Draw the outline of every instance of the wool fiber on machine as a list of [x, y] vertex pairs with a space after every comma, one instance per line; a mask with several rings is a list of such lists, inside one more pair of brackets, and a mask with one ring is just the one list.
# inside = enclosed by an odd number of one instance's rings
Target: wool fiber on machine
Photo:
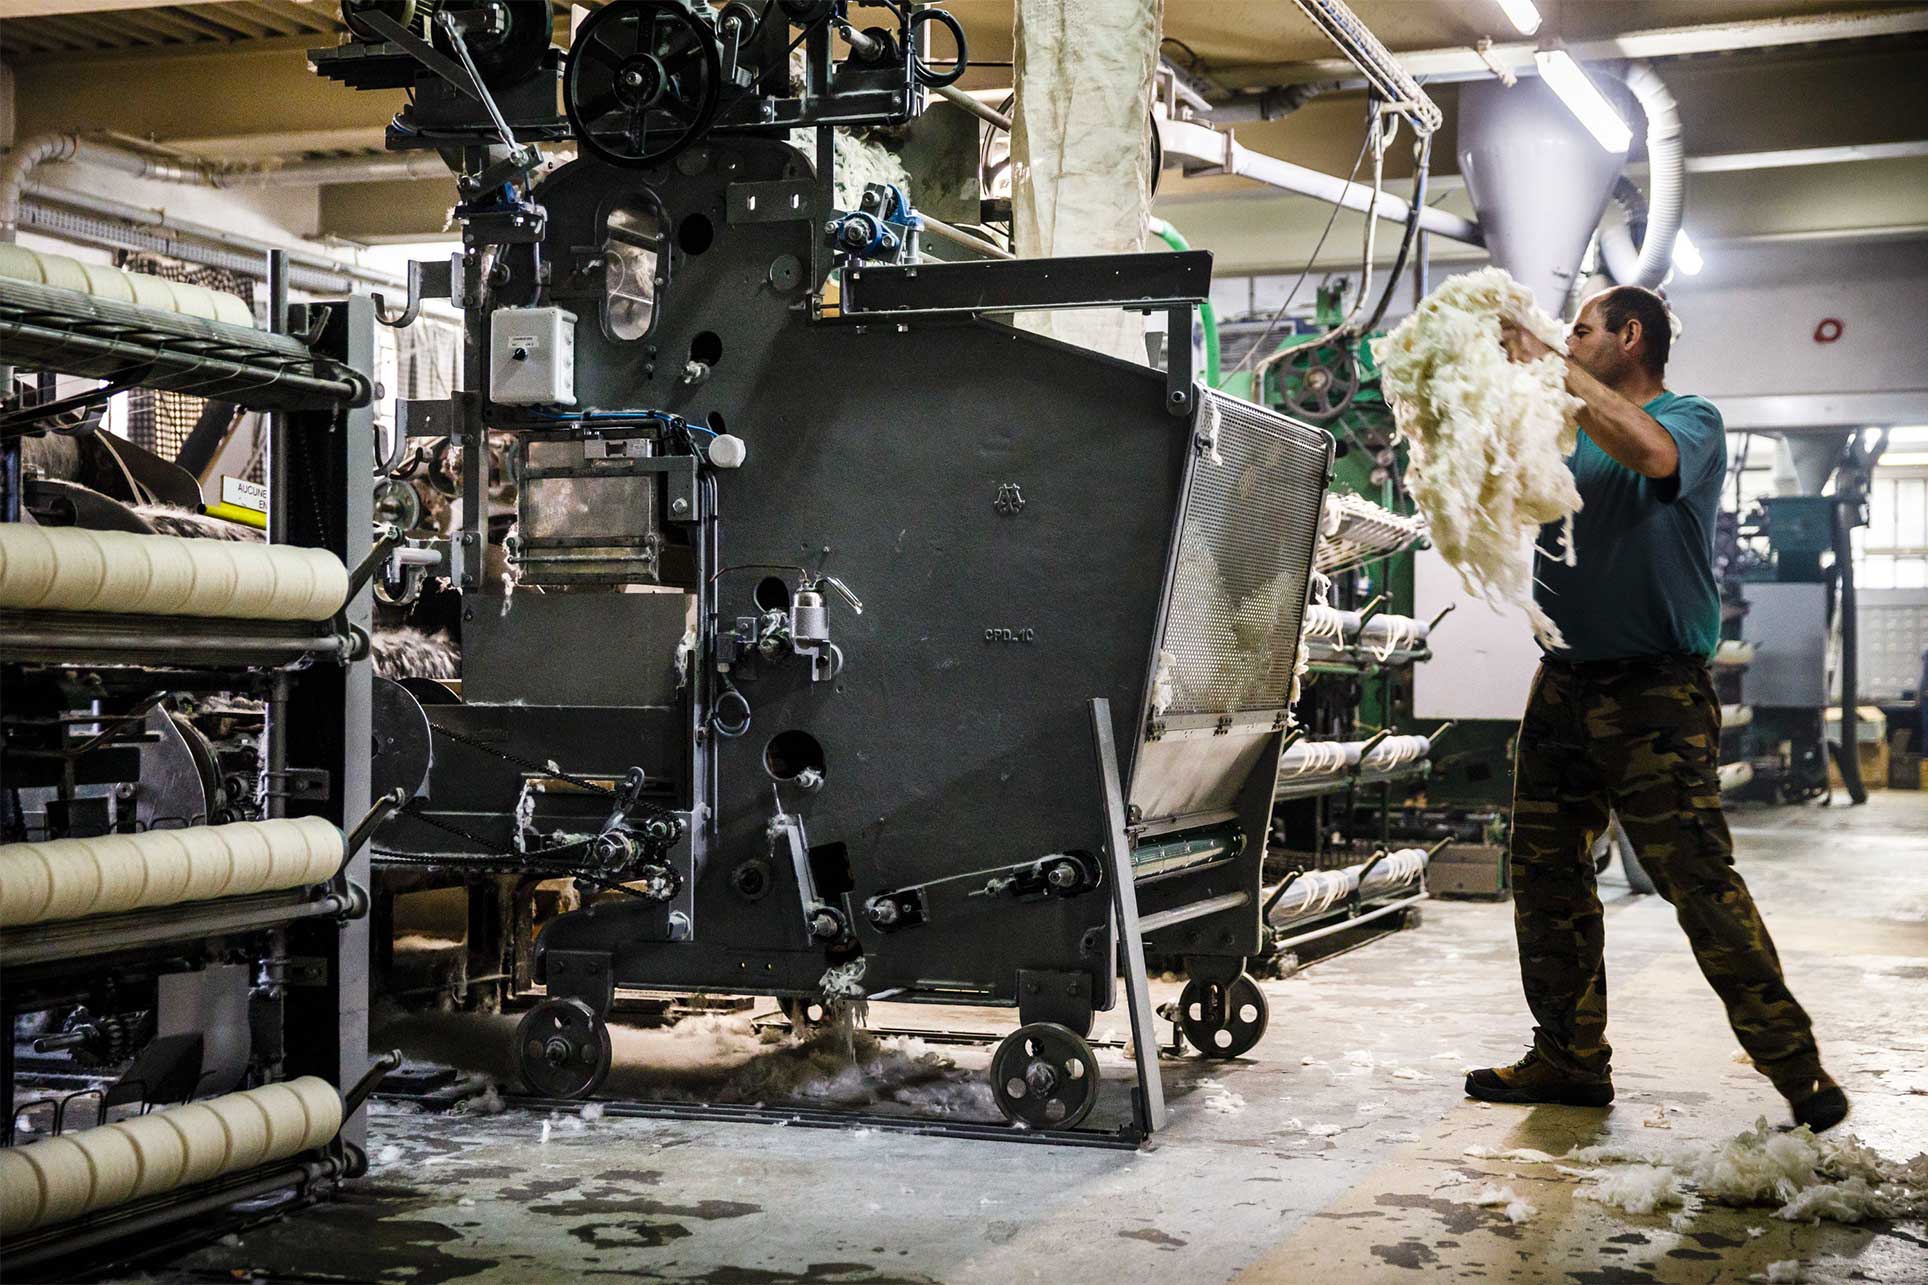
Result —
[[427, 634], [412, 627], [374, 630], [369, 641], [374, 672], [381, 677], [396, 679], [410, 677], [437, 679], [454, 679], [459, 677], [459, 655], [452, 640], [444, 633]]
[[1553, 354], [1528, 363], [1514, 363], [1500, 346], [1501, 319], [1513, 320], [1563, 355], [1566, 347], [1557, 322], [1537, 307], [1530, 292], [1497, 267], [1449, 278], [1392, 332], [1372, 344], [1384, 392], [1409, 451], [1408, 485], [1427, 522], [1431, 540], [1472, 593], [1496, 607], [1517, 606], [1526, 612], [1541, 643], [1554, 647], [1565, 646], [1557, 628], [1532, 599], [1532, 538], [1543, 523], [1567, 522], [1566, 557], [1572, 561], [1571, 520], [1582, 504], [1566, 458], [1576, 449], [1579, 400], [1565, 389], [1565, 363]]

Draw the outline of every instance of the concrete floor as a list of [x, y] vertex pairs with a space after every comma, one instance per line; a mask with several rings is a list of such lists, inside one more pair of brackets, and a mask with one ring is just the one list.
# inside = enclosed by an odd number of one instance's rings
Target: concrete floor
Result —
[[[1699, 1208], [1677, 1229], [1666, 1215], [1632, 1216], [1575, 1197], [1577, 1182], [1545, 1165], [1468, 1158], [1467, 1148], [1566, 1150], [1598, 1141], [1715, 1141], [1784, 1110], [1770, 1086], [1746, 1065], [1665, 904], [1606, 887], [1618, 1101], [1609, 1111], [1488, 1106], [1461, 1096], [1462, 1068], [1517, 1057], [1531, 1027], [1517, 983], [1509, 906], [1442, 902], [1427, 906], [1424, 925], [1266, 986], [1271, 1029], [1255, 1053], [1234, 1063], [1166, 1062], [1172, 1127], [1139, 1153], [738, 1124], [438, 1114], [388, 1107], [371, 1120], [372, 1174], [338, 1201], [196, 1252], [166, 1278], [518, 1282], [610, 1276], [708, 1283], [996, 1281], [1413, 1281], [1424, 1277], [1588, 1284], [1762, 1280], [1770, 1263], [1800, 1260], [1804, 1281], [1928, 1282], [1928, 1226], [1918, 1221], [1853, 1226], [1778, 1222], [1769, 1209]], [[1866, 808], [1746, 809], [1732, 814], [1742, 868], [1762, 904], [1796, 992], [1815, 1018], [1829, 1067], [1855, 1100], [1847, 1130], [1894, 1159], [1928, 1148], [1928, 796], [1880, 792]], [[960, 1069], [940, 1076], [901, 1056], [884, 1072], [965, 1116], [983, 1110], [976, 1051], [944, 1048]], [[996, 1014], [873, 1007], [873, 1025], [934, 1020], [995, 1030]], [[1538, 1212], [1519, 1225], [1474, 1200], [1487, 1185], [1510, 1186]], [[501, 1027], [477, 1027], [467, 1038], [478, 1066], [498, 1059]], [[1122, 1118], [1125, 1062], [1106, 1055], [1110, 1119]], [[662, 1087], [650, 1072], [618, 1070], [615, 1086]], [[1099, 1035], [1123, 1031], [1123, 1012], [1100, 1016]]]

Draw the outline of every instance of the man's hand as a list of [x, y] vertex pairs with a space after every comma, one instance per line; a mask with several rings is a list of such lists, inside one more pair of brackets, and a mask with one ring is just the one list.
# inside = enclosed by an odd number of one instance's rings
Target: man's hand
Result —
[[1500, 321], [1500, 333], [1501, 345], [1513, 362], [1528, 363], [1556, 351], [1531, 332], [1511, 319], [1502, 317]]

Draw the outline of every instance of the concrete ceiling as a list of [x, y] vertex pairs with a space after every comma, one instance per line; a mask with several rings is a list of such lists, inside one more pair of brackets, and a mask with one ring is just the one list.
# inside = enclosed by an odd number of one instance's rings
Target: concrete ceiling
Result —
[[[398, 92], [355, 93], [309, 74], [301, 51], [338, 38], [337, 6], [327, 0], [243, 0], [185, 5], [68, 0], [0, 0], [0, 53], [14, 73], [15, 131], [110, 131], [221, 159], [330, 154], [380, 148], [383, 126], [404, 101]], [[1690, 156], [1745, 156], [1774, 151], [1920, 143], [1928, 139], [1928, 38], [1910, 35], [1662, 59], [1656, 64], [1681, 103]], [[1708, 216], [1722, 208], [1719, 191], [1736, 194], [1723, 223], [1696, 225], [1697, 237], [1798, 231], [1804, 220], [1820, 232], [1839, 233], [1841, 211], [1827, 207], [1829, 190], [1853, 192], [1855, 217], [1889, 226], [1913, 222], [1928, 186], [1928, 159], [1917, 155], [1814, 168], [1694, 175], [1689, 197]], [[1335, 51], [1288, 0], [1165, 0], [1168, 54], [1218, 91], [1328, 77]], [[1662, 28], [1870, 13], [1868, 0], [1538, 0], [1546, 33], [1577, 43]], [[317, 231], [352, 237], [407, 240], [440, 230], [449, 198], [446, 182], [427, 181], [324, 188]], [[1351, 0], [1354, 10], [1394, 51], [1461, 50], [1481, 37], [1518, 40], [1494, 0]], [[1223, 178], [1185, 178], [1173, 170], [1165, 175], [1163, 202], [1199, 226], [1266, 223], [1279, 247], [1294, 245], [1300, 223], [1323, 224], [1326, 206]], [[1239, 125], [1237, 138], [1249, 147], [1328, 172], [1344, 173], [1358, 149], [1364, 105], [1359, 94], [1321, 96], [1284, 119]], [[976, 85], [1008, 85], [1013, 0], [948, 0], [970, 33]], [[1455, 87], [1437, 80], [1428, 87], [1446, 114], [1433, 173], [1451, 178]], [[1873, 7], [1885, 15], [1928, 12], [1928, 3]], [[1389, 171], [1397, 178], [1410, 168], [1400, 148]], [[1226, 201], [1245, 204], [1234, 214], [1215, 208]]]

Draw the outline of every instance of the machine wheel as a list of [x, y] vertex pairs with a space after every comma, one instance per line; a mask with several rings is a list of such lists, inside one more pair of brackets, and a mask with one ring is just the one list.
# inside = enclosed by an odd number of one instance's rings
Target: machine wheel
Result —
[[722, 75], [715, 37], [681, 5], [667, 0], [618, 0], [599, 9], [581, 24], [572, 43], [563, 86], [564, 109], [583, 150], [613, 165], [646, 169], [670, 159], [708, 132], [717, 110]]
[[793, 1028], [800, 1033], [814, 1031], [831, 1023], [833, 1016], [830, 1006], [820, 998], [783, 996], [778, 998], [780, 1009]]
[[1359, 390], [1360, 374], [1355, 356], [1347, 342], [1341, 341], [1320, 345], [1309, 345], [1295, 350], [1276, 365], [1275, 375], [1286, 411], [1319, 425], [1333, 420], [1349, 408]]
[[554, 1098], [585, 1098], [600, 1086], [611, 1066], [612, 1044], [606, 1023], [585, 1001], [573, 998], [545, 1000], [526, 1014], [517, 1028], [516, 1045], [519, 1068], [526, 1084], [539, 1096]]
[[1011, 1122], [1030, 1128], [1072, 1129], [1089, 1114], [1100, 1089], [1100, 1072], [1093, 1052], [1086, 1040], [1062, 1025], [1041, 1021], [1023, 1026], [1002, 1041], [993, 1056], [990, 1072], [994, 1096], [1000, 1109]]
[[1177, 1023], [1186, 1039], [1205, 1056], [1222, 1059], [1237, 1058], [1252, 1048], [1264, 1034], [1269, 1018], [1269, 1006], [1257, 983], [1248, 974], [1241, 974], [1229, 984], [1191, 979], [1180, 994]]

